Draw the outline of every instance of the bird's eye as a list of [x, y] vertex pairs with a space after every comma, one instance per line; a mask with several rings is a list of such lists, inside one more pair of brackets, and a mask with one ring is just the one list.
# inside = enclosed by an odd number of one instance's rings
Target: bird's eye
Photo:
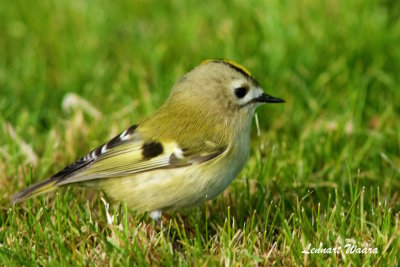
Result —
[[237, 98], [243, 98], [247, 93], [249, 89], [246, 87], [242, 86], [242, 87], [235, 88], [234, 91], [235, 94]]

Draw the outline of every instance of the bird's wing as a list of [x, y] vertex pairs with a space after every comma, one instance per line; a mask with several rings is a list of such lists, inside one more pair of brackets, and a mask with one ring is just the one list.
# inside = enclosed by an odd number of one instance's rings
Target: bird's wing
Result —
[[62, 170], [49, 179], [57, 185], [61, 185], [105, 178], [121, 177], [157, 169], [177, 168], [206, 162], [220, 155], [226, 150], [226, 146], [218, 146], [209, 141], [202, 142], [202, 144], [196, 144], [196, 150], [189, 147], [181, 147], [178, 143], [170, 141], [169, 142], [154, 140], [145, 140], [136, 130], [136, 126], [134, 125], [105, 144], [95, 149], [88, 154]]

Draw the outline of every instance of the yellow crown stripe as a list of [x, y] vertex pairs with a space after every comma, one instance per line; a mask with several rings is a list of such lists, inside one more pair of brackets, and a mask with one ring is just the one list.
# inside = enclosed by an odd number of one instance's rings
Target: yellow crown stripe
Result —
[[225, 62], [241, 70], [248, 75], [248, 76], [253, 77], [249, 70], [248, 70], [243, 66], [233, 61], [229, 60], [222, 60]]
[[221, 62], [229, 65], [235, 69], [239, 71], [253, 79], [255, 79], [254, 78], [250, 72], [249, 70], [248, 70], [243, 66], [231, 60], [219, 59], [210, 59], [202, 62], [202, 64], [208, 63], [211, 62]]

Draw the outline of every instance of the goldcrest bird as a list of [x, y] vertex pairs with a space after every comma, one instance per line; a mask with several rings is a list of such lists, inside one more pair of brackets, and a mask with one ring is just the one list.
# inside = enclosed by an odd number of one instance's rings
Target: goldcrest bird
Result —
[[264, 103], [279, 103], [285, 100], [265, 94], [255, 79], [248, 70], [233, 61], [223, 60], [206, 60], [176, 82], [168, 99], [154, 114], [140, 123], [129, 128], [46, 180], [31, 186], [13, 196], [10, 203], [14, 204], [37, 195], [54, 190], [58, 187], [73, 184], [99, 188], [103, 190], [115, 200], [126, 201], [128, 207], [138, 211], [148, 211], [154, 219], [159, 220], [164, 210], [193, 206], [215, 197], [227, 187], [244, 166], [249, 156], [250, 126], [256, 107]]

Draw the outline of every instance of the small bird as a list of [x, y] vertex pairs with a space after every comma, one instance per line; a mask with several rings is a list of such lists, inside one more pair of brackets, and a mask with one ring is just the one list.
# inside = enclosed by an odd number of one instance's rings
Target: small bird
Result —
[[59, 187], [74, 184], [102, 189], [115, 200], [125, 201], [131, 209], [142, 212], [148, 211], [153, 219], [160, 221], [162, 210], [175, 209], [197, 205], [209, 199], [213, 199], [227, 187], [244, 166], [249, 156], [250, 134], [251, 123], [256, 107], [264, 103], [279, 103], [285, 100], [265, 94], [259, 84], [246, 68], [232, 61], [226, 60], [206, 60], [177, 81], [164, 105], [159, 108], [154, 114], [140, 123], [129, 128], [46, 180], [33, 185], [12, 196], [11, 205], [34, 196], [52, 191]]

